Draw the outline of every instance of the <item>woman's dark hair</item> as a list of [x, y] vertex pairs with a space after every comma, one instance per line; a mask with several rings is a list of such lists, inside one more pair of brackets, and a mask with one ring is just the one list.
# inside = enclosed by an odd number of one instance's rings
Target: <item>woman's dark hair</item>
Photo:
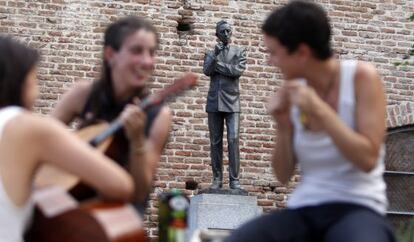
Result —
[[301, 43], [307, 44], [312, 50], [315, 57], [319, 59], [324, 60], [332, 56], [332, 51], [330, 42], [331, 38], [331, 29], [328, 17], [323, 9], [317, 4], [306, 1], [292, 1], [286, 5], [272, 12], [265, 21], [262, 27], [263, 32], [269, 36], [277, 38], [280, 43], [288, 49], [289, 53], [291, 53], [295, 51]]
[[14, 105], [19, 106], [23, 106], [23, 91], [24, 83], [28, 74], [35, 66], [39, 58], [39, 55], [37, 51], [26, 46], [7, 36], [0, 35], [0, 107], [4, 107]]
[[[116, 51], [120, 50], [125, 40], [132, 34], [139, 30], [143, 29], [155, 34], [157, 43], [158, 46], [159, 40], [158, 33], [152, 23], [142, 17], [130, 16], [121, 19], [109, 25], [105, 31], [104, 40], [104, 47], [110, 47]], [[95, 82], [92, 88], [90, 99], [90, 109], [96, 118], [109, 107], [106, 105], [114, 105], [114, 95], [111, 71], [112, 71], [108, 62], [104, 57], [100, 79]], [[144, 90], [140, 90], [140, 96], [148, 92], [144, 87]]]

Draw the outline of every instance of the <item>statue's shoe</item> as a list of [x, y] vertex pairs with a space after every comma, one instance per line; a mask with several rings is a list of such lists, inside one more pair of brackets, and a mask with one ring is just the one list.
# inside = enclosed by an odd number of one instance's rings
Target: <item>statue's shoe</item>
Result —
[[230, 181], [229, 187], [232, 189], [242, 189], [242, 188], [239, 181], [237, 180], [233, 181]]
[[213, 180], [212, 183], [212, 185], [208, 188], [213, 189], [218, 189], [222, 188], [222, 181], [218, 180]]

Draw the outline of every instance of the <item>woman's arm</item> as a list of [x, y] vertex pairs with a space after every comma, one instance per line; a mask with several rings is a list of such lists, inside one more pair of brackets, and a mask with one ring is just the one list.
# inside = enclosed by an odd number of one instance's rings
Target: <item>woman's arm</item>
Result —
[[295, 161], [294, 154], [292, 148], [292, 129], [288, 129], [278, 128], [276, 138], [276, 144], [273, 152], [271, 162], [272, 160], [272, 166], [274, 170], [276, 176], [279, 182], [286, 185], [293, 174], [295, 167], [296, 162]]
[[130, 142], [130, 153], [129, 168], [128, 168], [134, 179], [135, 185], [135, 200], [143, 202], [147, 196], [151, 191], [154, 177], [164, 148], [169, 136], [172, 122], [171, 110], [168, 107], [164, 106], [160, 111], [155, 120], [151, 128], [149, 136], [145, 141], [139, 141], [140, 138]]
[[286, 89], [282, 86], [273, 98], [270, 99], [268, 103], [268, 111], [273, 117], [276, 121], [277, 124], [276, 143], [275, 147], [273, 151], [271, 160], [274, 171], [278, 181], [285, 185], [288, 182], [294, 171], [296, 162], [292, 147], [293, 145], [293, 126], [290, 120], [290, 110], [291, 106], [288, 98], [288, 94]]
[[90, 92], [92, 87], [92, 83], [86, 82], [78, 82], [73, 88], [66, 92], [58, 102], [55, 107], [51, 112], [51, 116], [61, 121], [66, 124], [68, 124], [74, 120], [82, 111]]
[[31, 144], [37, 147], [35, 157], [40, 161], [54, 165], [64, 170], [77, 176], [88, 185], [97, 189], [105, 198], [125, 201], [130, 200], [133, 190], [133, 184], [132, 179], [128, 173], [114, 162], [96, 150], [91, 147], [85, 142], [79, 139], [73, 134], [63, 125], [49, 118], [30, 117], [32, 138], [38, 142]]

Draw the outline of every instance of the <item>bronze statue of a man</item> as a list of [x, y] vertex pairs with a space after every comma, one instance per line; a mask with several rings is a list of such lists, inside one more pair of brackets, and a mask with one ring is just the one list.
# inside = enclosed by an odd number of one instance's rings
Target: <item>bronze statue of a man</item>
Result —
[[205, 52], [203, 71], [205, 75], [210, 76], [211, 80], [207, 100], [206, 111], [208, 114], [208, 124], [210, 136], [211, 158], [213, 174], [213, 180], [210, 188], [217, 189], [222, 187], [223, 169], [222, 159], [223, 155], [223, 135], [224, 121], [226, 121], [229, 163], [229, 177], [230, 181], [229, 185], [231, 189], [241, 189], [239, 178], [240, 161], [239, 154], [239, 135], [240, 113], [239, 82], [239, 78], [246, 68], [246, 50], [229, 44], [232, 33], [232, 29], [228, 22], [221, 20], [216, 24], [216, 35], [219, 41], [214, 50]]

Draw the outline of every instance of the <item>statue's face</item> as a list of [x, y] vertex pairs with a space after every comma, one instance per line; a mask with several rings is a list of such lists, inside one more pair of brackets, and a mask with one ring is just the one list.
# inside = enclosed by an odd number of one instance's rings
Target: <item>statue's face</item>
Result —
[[220, 41], [224, 43], [224, 44], [228, 44], [230, 40], [232, 33], [232, 32], [231, 28], [229, 24], [223, 24], [218, 27], [216, 34]]

